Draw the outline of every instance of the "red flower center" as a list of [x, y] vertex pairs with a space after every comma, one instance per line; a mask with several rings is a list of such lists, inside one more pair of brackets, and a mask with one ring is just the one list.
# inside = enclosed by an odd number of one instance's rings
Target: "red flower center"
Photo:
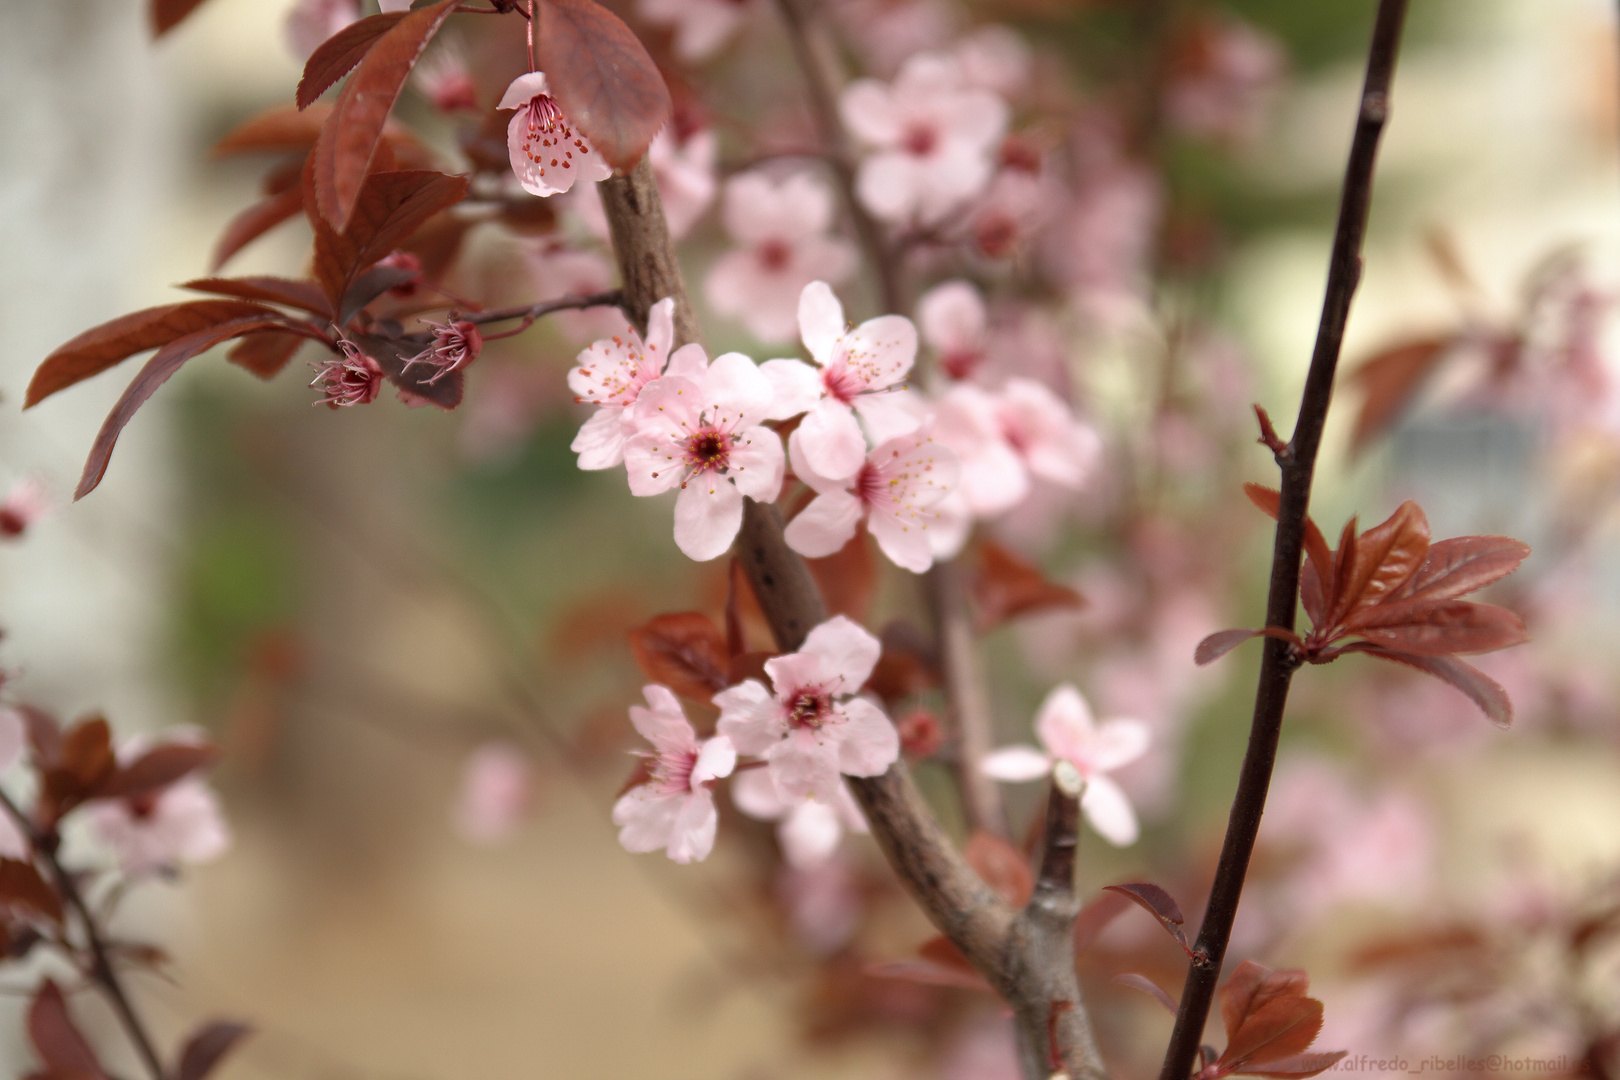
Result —
[[814, 688], [807, 688], [796, 692], [789, 702], [787, 720], [790, 728], [817, 730], [826, 723], [832, 716], [830, 697], [822, 690]]
[[912, 125], [906, 132], [903, 139], [903, 145], [910, 154], [921, 157], [929, 155], [936, 148], [938, 141], [937, 130], [929, 125]]
[[772, 272], [780, 272], [786, 269], [791, 260], [792, 250], [789, 244], [784, 241], [773, 239], [761, 243], [756, 250], [756, 255], [763, 269]]
[[696, 472], [723, 471], [728, 467], [731, 438], [724, 433], [711, 428], [699, 431], [688, 440], [686, 451], [687, 464]]

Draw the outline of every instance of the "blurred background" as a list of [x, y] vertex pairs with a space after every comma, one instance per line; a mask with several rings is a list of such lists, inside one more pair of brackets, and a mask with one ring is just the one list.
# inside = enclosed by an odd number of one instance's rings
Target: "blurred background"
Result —
[[[70, 504], [78, 469], [129, 368], [19, 412], [28, 376], [49, 350], [98, 321], [180, 297], [173, 285], [202, 274], [223, 224], [256, 197], [265, 158], [210, 156], [211, 145], [256, 112], [289, 101], [302, 65], [285, 44], [283, 0], [216, 0], [156, 45], [134, 0], [0, 0], [0, 487], [37, 477], [51, 509], [0, 552], [0, 654], [12, 696], [70, 715], [101, 709], [121, 734], [194, 724], [226, 749], [217, 777], [235, 842], [225, 858], [132, 891], [116, 925], [171, 952], [164, 975], [137, 978], [140, 999], [167, 1043], [205, 1014], [249, 1018], [259, 1032], [227, 1066], [229, 1077], [442, 1078], [471, 1075], [732, 1077], [1005, 1076], [1007, 1039], [995, 1010], [969, 993], [867, 978], [863, 964], [906, 957], [929, 934], [864, 837], [846, 838], [834, 871], [779, 867], [769, 828], [726, 811], [716, 856], [697, 869], [623, 851], [607, 816], [635, 745], [624, 714], [641, 685], [624, 633], [662, 610], [720, 610], [726, 567], [687, 562], [669, 542], [666, 503], [628, 498], [616, 474], [579, 472], [567, 447], [579, 423], [562, 376], [596, 327], [557, 323], [489, 347], [462, 410], [314, 409], [295, 369], [267, 386], [215, 356], [189, 364], [131, 423], [101, 489]], [[1563, 363], [1579, 349], [1601, 374], [1574, 389], [1537, 369], [1488, 382], [1466, 356], [1437, 373], [1420, 404], [1351, 453], [1358, 394], [1350, 383], [1333, 416], [1312, 512], [1330, 533], [1355, 512], [1372, 525], [1408, 496], [1424, 503], [1437, 536], [1504, 532], [1537, 549], [1503, 601], [1528, 615], [1537, 640], [1482, 664], [1516, 696], [1518, 726], [1497, 731], [1453, 690], [1353, 659], [1299, 678], [1263, 847], [1233, 953], [1310, 967], [1329, 1020], [1319, 1048], [1456, 1054], [1486, 1035], [1512, 1050], [1567, 1054], [1615, 1019], [1617, 966], [1535, 935], [1611, 901], [1620, 864], [1620, 719], [1611, 646], [1620, 596], [1612, 509], [1620, 472], [1620, 404], [1607, 396], [1616, 339], [1605, 316], [1620, 284], [1620, 32], [1602, 0], [1415, 0], [1379, 173], [1364, 278], [1345, 345], [1347, 368], [1405, 342], [1463, 334], [1465, 351], [1514, 335]], [[1087, 609], [1027, 619], [986, 638], [1001, 741], [1025, 741], [1035, 705], [1055, 681], [1077, 680], [1101, 716], [1142, 715], [1157, 726], [1161, 751], [1130, 787], [1148, 828], [1135, 848], [1083, 841], [1082, 881], [1157, 880], [1198, 911], [1235, 779], [1259, 649], [1195, 670], [1191, 647], [1207, 631], [1259, 623], [1270, 534], [1237, 487], [1276, 476], [1252, 437], [1251, 400], [1292, 418], [1319, 313], [1330, 231], [1374, 4], [1369, 0], [1233, 0], [1180, 7], [1252, 33], [1266, 92], [1253, 131], [1221, 145], [1173, 134], [1154, 162], [1161, 206], [1145, 242], [1162, 254], [1138, 306], [1115, 318], [1053, 317], [1042, 338], [1108, 445], [1109, 481], [996, 523], [996, 538], [1088, 596]], [[1076, 114], [1129, 72], [1134, 3], [937, 4], [947, 27], [997, 20], [1025, 33]], [[1152, 1075], [1170, 1020], [1105, 978], [1115, 960], [1179, 989], [1176, 950], [1125, 915], [1099, 945], [1094, 1000], [1120, 1076]], [[485, 237], [465, 288], [523, 300], [589, 286], [603, 263], [521, 258]], [[702, 76], [708, 106], [733, 113], [787, 54], [767, 6]], [[257, 241], [232, 271], [301, 274], [309, 237], [301, 222]], [[1437, 990], [1385, 960], [1485, 948], [1482, 924], [1514, 938], [1446, 968], [1479, 995]], [[687, 241], [693, 287], [725, 246], [712, 210]], [[0, 1065], [21, 1072], [20, 997], [0, 997]], [[917, 608], [914, 585], [891, 569], [868, 624]], [[451, 126], [416, 97], [401, 109], [455, 158]], [[778, 356], [705, 308], [712, 344]], [[119, 1042], [86, 994], [86, 1025]], [[1186, 367], [1154, 360], [1180, 339]], [[1010, 794], [1021, 823], [1033, 791]]]

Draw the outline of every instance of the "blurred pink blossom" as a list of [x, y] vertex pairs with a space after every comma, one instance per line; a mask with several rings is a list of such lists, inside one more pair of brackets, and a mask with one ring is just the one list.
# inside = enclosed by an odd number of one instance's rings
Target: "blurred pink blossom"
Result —
[[1032, 49], [1022, 35], [1003, 24], [986, 24], [958, 39], [950, 51], [960, 68], [965, 82], [970, 86], [990, 91], [1004, 98], [1017, 99], [1028, 89], [1033, 61]]
[[288, 12], [284, 26], [284, 40], [287, 48], [300, 63], [306, 61], [324, 41], [361, 17], [359, 0], [298, 0]]
[[833, 0], [829, 5], [835, 17], [845, 28], [844, 38], [865, 57], [874, 73], [885, 76], [895, 71], [909, 58], [921, 52], [944, 48], [954, 34], [957, 23], [954, 10], [941, 0]]
[[637, 0], [636, 10], [646, 21], [673, 28], [675, 53], [686, 63], [700, 63], [714, 56], [754, 13], [758, 6], [755, 0]]
[[[777, 895], [788, 913], [792, 929], [807, 948], [820, 955], [832, 954], [847, 945], [859, 929], [865, 905], [860, 880], [850, 860], [835, 850], [830, 856], [807, 866], [799, 866], [789, 862], [780, 868], [777, 879]], [[865, 831], [864, 820], [859, 831]]]
[[1019, 1062], [1015, 1031], [1011, 1018], [987, 1011], [969, 1023], [959, 1025], [957, 1033], [948, 1044], [939, 1067], [939, 1080], [1019, 1080], [1023, 1075]]
[[740, 772], [732, 781], [731, 790], [734, 803], [741, 812], [757, 820], [778, 822], [778, 838], [788, 864], [801, 869], [813, 868], [832, 858], [845, 831], [865, 834], [870, 829], [845, 784], [838, 784], [831, 799], [787, 798], [780, 793], [769, 770], [756, 768]]
[[[597, 252], [579, 249], [558, 238], [546, 237], [522, 249], [537, 296], [547, 299], [592, 295], [611, 289], [615, 282], [615, 272], [605, 257]], [[553, 321], [570, 338], [587, 341], [612, 335], [622, 328], [623, 316], [613, 307], [600, 307], [592, 309], [561, 311], [547, 317], [547, 321]]]
[[995, 394], [968, 383], [953, 385], [938, 402], [936, 437], [958, 455], [962, 462], [961, 489], [971, 512], [981, 518], [994, 517], [1014, 507], [1030, 493], [1032, 475], [1072, 490], [1082, 487], [1101, 458], [1101, 438], [1093, 428], [1077, 419], [1067, 405], [1045, 386], [1028, 378], [1012, 378]]
[[[661, 198], [666, 222], [673, 237], [679, 239], [687, 235], [713, 203], [717, 191], [716, 162], [719, 142], [712, 128], [700, 128], [679, 139], [672, 124], [664, 127], [654, 139], [648, 151]], [[608, 226], [596, 184], [576, 189], [575, 209], [591, 232], [606, 243], [609, 238]]]
[[458, 834], [468, 842], [484, 846], [497, 844], [508, 838], [532, 808], [534, 789], [532, 764], [528, 755], [512, 744], [504, 741], [492, 741], [479, 746], [468, 756], [463, 765], [460, 790], [453, 811], [453, 823]]
[[699, 743], [676, 696], [666, 687], [653, 683], [643, 688], [647, 707], [631, 706], [629, 716], [637, 731], [654, 746], [652, 754], [641, 752], [649, 767], [648, 779], [627, 791], [613, 807], [612, 819], [621, 829], [619, 841], [628, 851], [641, 853], [664, 849], [671, 860], [682, 864], [705, 859], [714, 846], [718, 820], [711, 784], [732, 773], [737, 753], [723, 735]]
[[419, 61], [411, 73], [420, 92], [439, 110], [447, 113], [461, 111], [478, 112], [479, 108], [477, 85], [459, 48], [449, 41], [442, 41]]
[[1278, 40], [1231, 16], [1197, 27], [1173, 61], [1174, 72], [1165, 90], [1164, 109], [1168, 122], [1187, 134], [1197, 137], [1241, 144], [1251, 142], [1262, 133], [1270, 104], [1278, 91], [1287, 60]]
[[[123, 872], [133, 877], [184, 864], [206, 863], [219, 857], [231, 846], [232, 838], [215, 793], [200, 776], [189, 775], [154, 793], [131, 799], [107, 799], [92, 801], [85, 809], [93, 833], [113, 850]], [[133, 737], [118, 748], [117, 759], [126, 766], [150, 748], [149, 740]]]
[[985, 359], [988, 346], [989, 316], [982, 295], [973, 283], [957, 279], [936, 285], [921, 297], [917, 305], [917, 324], [922, 340], [933, 350], [935, 365], [947, 375], [957, 380], [969, 378]]
[[13, 539], [23, 535], [31, 525], [45, 515], [50, 510], [50, 501], [44, 483], [35, 477], [25, 477], [14, 484], [0, 503], [0, 538]]

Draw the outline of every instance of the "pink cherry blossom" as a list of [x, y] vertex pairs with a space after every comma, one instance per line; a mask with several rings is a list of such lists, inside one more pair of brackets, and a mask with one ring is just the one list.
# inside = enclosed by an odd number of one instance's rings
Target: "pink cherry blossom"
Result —
[[777, 392], [770, 419], [785, 419], [807, 413], [796, 431], [809, 467], [821, 476], [839, 480], [854, 475], [866, 460], [867, 444], [856, 415], [864, 422], [875, 444], [916, 429], [920, 422], [915, 409], [907, 407], [894, 392], [913, 368], [917, 346], [916, 329], [909, 319], [898, 315], [879, 316], [851, 329], [845, 321], [841, 304], [825, 282], [815, 281], [805, 286], [798, 303], [798, 322], [803, 342], [819, 369], [794, 359], [769, 360], [762, 368]]
[[[201, 777], [189, 775], [157, 792], [132, 799], [108, 799], [91, 802], [86, 809], [92, 831], [113, 850], [123, 871], [130, 876], [144, 874], [185, 863], [197, 864], [215, 860], [229, 848], [232, 840], [215, 794]], [[126, 766], [150, 747], [145, 739], [131, 738], [117, 750], [117, 760]]]
[[828, 6], [845, 29], [843, 38], [863, 56], [874, 73], [886, 76], [893, 73], [909, 58], [919, 53], [946, 47], [957, 29], [959, 21], [957, 9], [938, 0], [833, 0]]
[[581, 179], [592, 182], [606, 179], [611, 173], [611, 167], [582, 134], [578, 134], [549, 91], [546, 76], [539, 71], [520, 75], [508, 88], [496, 108], [517, 110], [508, 125], [508, 148], [513, 171], [525, 190], [537, 196], [547, 196], [568, 191]]
[[[655, 304], [648, 315], [648, 334], [645, 342], [633, 328], [626, 326], [620, 334], [597, 341], [579, 354], [576, 367], [569, 372], [568, 382], [577, 402], [599, 406], [596, 412], [581, 429], [570, 447], [579, 454], [579, 468], [593, 470], [610, 468], [623, 461], [625, 443], [636, 431], [630, 412], [644, 386], [666, 373], [674, 338], [673, 299], [667, 297]], [[702, 354], [682, 349], [683, 359], [697, 360]], [[690, 369], [668, 374], [695, 374]]]
[[714, 56], [743, 25], [758, 6], [750, 0], [638, 0], [637, 12], [648, 21], [673, 28], [675, 53], [686, 63], [700, 63]]
[[463, 765], [461, 787], [453, 812], [453, 822], [458, 834], [471, 843], [487, 846], [497, 844], [509, 837], [531, 808], [533, 801], [533, 768], [529, 757], [514, 745], [503, 741], [493, 741], [480, 746], [469, 755]]
[[758, 820], [779, 822], [777, 832], [784, 856], [791, 866], [806, 869], [822, 864], [833, 856], [845, 831], [867, 834], [869, 827], [845, 784], [839, 783], [831, 800], [783, 797], [770, 771], [756, 768], [739, 773], [731, 783], [732, 800], [741, 812]]
[[1088, 162], [1066, 210], [1044, 234], [1046, 261], [1052, 275], [1068, 287], [1086, 315], [1107, 325], [1127, 324], [1143, 316], [1149, 268], [1163, 208], [1163, 189], [1155, 174], [1141, 165], [1109, 156], [1119, 151], [1106, 150], [1102, 160]]
[[784, 535], [789, 546], [806, 557], [824, 557], [839, 551], [853, 537], [862, 519], [883, 553], [898, 566], [919, 574], [931, 567], [934, 555], [928, 532], [939, 521], [932, 508], [956, 486], [960, 466], [954, 453], [933, 439], [927, 426], [879, 444], [853, 476], [837, 481], [818, 475], [806, 460], [798, 430], [789, 439], [789, 451], [795, 475], [818, 494], [789, 524]]
[[1101, 454], [1101, 441], [1094, 429], [1075, 418], [1068, 406], [1045, 386], [1027, 378], [1012, 378], [998, 394], [970, 384], [956, 384], [939, 400], [935, 436], [958, 454], [961, 462], [961, 489], [971, 512], [981, 518], [998, 516], [1021, 502], [1029, 494], [1032, 475], [1075, 491], [1089, 478]]
[[612, 821], [621, 828], [619, 841], [628, 851], [639, 853], [662, 849], [678, 864], [704, 860], [714, 847], [718, 819], [711, 783], [732, 773], [737, 753], [724, 735], [700, 742], [674, 693], [662, 685], [651, 684], [643, 688], [647, 707], [633, 706], [628, 710], [632, 724], [654, 747], [652, 754], [641, 752], [648, 765], [648, 778], [624, 794], [613, 807]]
[[1028, 88], [1033, 64], [1032, 50], [1024, 37], [1009, 27], [998, 24], [987, 24], [960, 38], [950, 51], [960, 67], [965, 82], [970, 86], [987, 90], [1007, 98], [1017, 98]]
[[321, 44], [333, 35], [361, 17], [359, 0], [299, 0], [289, 12], [284, 25], [284, 38], [287, 48], [301, 63], [307, 60]]
[[718, 258], [705, 279], [706, 296], [717, 312], [738, 319], [761, 341], [789, 341], [796, 330], [801, 293], [812, 281], [842, 282], [858, 265], [855, 250], [849, 242], [827, 234], [834, 221], [834, 204], [829, 188], [810, 176], [799, 172], [778, 182], [759, 172], [739, 174], [726, 183], [721, 214], [728, 234], [741, 246]]
[[922, 296], [917, 305], [917, 320], [922, 339], [933, 350], [937, 367], [953, 379], [964, 379], [973, 373], [986, 358], [989, 341], [988, 312], [978, 288], [965, 280], [952, 280], [937, 285]]
[[35, 477], [25, 477], [15, 483], [0, 503], [0, 538], [13, 539], [23, 534], [36, 521], [47, 513], [50, 507], [50, 501], [44, 484]]
[[346, 338], [338, 338], [340, 353], [329, 356], [322, 361], [312, 363], [317, 373], [309, 385], [322, 390], [322, 397], [312, 404], [325, 404], [334, 409], [369, 403], [376, 398], [383, 384], [383, 373], [379, 363]]
[[700, 345], [690, 344], [677, 351], [670, 366], [683, 373], [657, 379], [642, 388], [631, 415], [636, 431], [623, 450], [632, 494], [646, 496], [680, 488], [676, 504], [674, 536], [677, 546], [692, 559], [705, 562], [727, 551], [741, 525], [744, 495], [765, 503], [776, 499], [785, 473], [781, 437], [759, 423], [766, 418], [772, 399], [771, 385], [752, 360], [740, 353], [727, 353], [709, 363]]
[[1015, 782], [1032, 780], [1050, 773], [1056, 761], [1068, 761], [1086, 784], [1081, 797], [1081, 811], [1096, 831], [1115, 846], [1134, 844], [1139, 832], [1135, 813], [1126, 795], [1106, 774], [1137, 759], [1149, 748], [1150, 734], [1146, 724], [1134, 719], [1111, 719], [1097, 725], [1084, 698], [1074, 686], [1066, 683], [1052, 690], [1039, 709], [1034, 728], [1044, 750], [1026, 745], [1014, 745], [989, 753], [979, 764], [983, 772], [997, 779]]
[[752, 679], [715, 695], [714, 702], [722, 710], [717, 727], [742, 753], [764, 758], [778, 793], [785, 799], [814, 798], [826, 803], [836, 799], [841, 775], [880, 776], [899, 756], [899, 734], [880, 707], [857, 693], [870, 676], [882, 649], [878, 639], [847, 617], [836, 616], [813, 629], [799, 652], [770, 659], [764, 663], [773, 691]]
[[869, 211], [883, 220], [936, 222], [984, 189], [992, 174], [994, 149], [1008, 122], [1008, 107], [998, 95], [969, 84], [958, 62], [947, 55], [923, 54], [909, 59], [891, 86], [872, 79], [857, 80], [844, 90], [839, 107], [850, 132], [875, 151], [862, 162], [857, 179], [857, 195]]
[[[16, 710], [6, 706], [0, 706], [0, 777], [21, 757], [25, 741], [25, 723]], [[0, 858], [23, 859], [28, 856], [28, 841], [17, 824], [6, 811], [0, 810]]]

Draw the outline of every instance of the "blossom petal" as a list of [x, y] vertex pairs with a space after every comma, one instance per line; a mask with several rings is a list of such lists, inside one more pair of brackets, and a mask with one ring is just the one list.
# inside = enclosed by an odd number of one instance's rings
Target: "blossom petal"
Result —
[[780, 492], [784, 477], [784, 456], [780, 436], [774, 431], [761, 425], [744, 429], [736, 433], [735, 441], [730, 451], [727, 474], [732, 478], [741, 493], [760, 502], [773, 502]]
[[655, 368], [661, 371], [669, 361], [674, 342], [674, 299], [666, 297], [653, 305], [649, 312], [645, 349]]
[[1115, 846], [1127, 846], [1137, 841], [1139, 830], [1136, 815], [1124, 791], [1110, 778], [1101, 775], [1089, 778], [1081, 798], [1081, 810], [1087, 820], [1098, 833]]
[[885, 390], [904, 380], [914, 365], [917, 349], [917, 331], [911, 320], [901, 315], [884, 315], [867, 321], [844, 335], [838, 351], [847, 371], [857, 379], [863, 391]]
[[926, 572], [933, 564], [934, 550], [928, 530], [935, 517], [930, 511], [921, 510], [902, 518], [892, 510], [880, 512], [875, 509], [868, 518], [868, 530], [885, 556], [897, 566], [918, 574]]
[[855, 137], [871, 145], [886, 146], [898, 142], [902, 134], [901, 122], [893, 106], [893, 95], [886, 85], [876, 79], [864, 78], [852, 82], [842, 93], [840, 99], [840, 113], [846, 127]]
[[867, 451], [865, 439], [850, 407], [830, 398], [824, 398], [806, 414], [796, 431], [806, 461], [815, 472], [830, 479], [843, 479], [854, 475], [865, 461]]
[[743, 424], [754, 424], [766, 418], [774, 396], [773, 386], [752, 359], [741, 353], [729, 352], [716, 357], [710, 364], [703, 380], [704, 402], [718, 426], [729, 430]]
[[625, 445], [624, 457], [631, 493], [638, 496], [650, 496], [659, 494], [679, 486], [687, 473], [687, 467], [675, 451], [675, 444], [667, 439], [644, 433], [631, 438]]
[[697, 747], [695, 732], [686, 717], [679, 701], [671, 690], [659, 684], [648, 684], [643, 690], [648, 707], [631, 706], [629, 710], [630, 719], [637, 732], [645, 738], [661, 753], [674, 753], [689, 752]]
[[1009, 782], [1024, 782], [1047, 775], [1052, 770], [1052, 760], [1049, 755], [1031, 746], [1021, 744], [1002, 748], [986, 755], [980, 760], [979, 767], [983, 773], [996, 779]]
[[666, 376], [648, 383], [640, 392], [631, 413], [631, 420], [638, 432], [652, 432], [671, 439], [678, 439], [698, 427], [703, 405], [703, 386], [697, 379], [681, 376]]
[[638, 786], [620, 798], [612, 809], [612, 821], [621, 828], [618, 840], [626, 850], [635, 853], [645, 853], [665, 848], [669, 843], [675, 821], [685, 798], [678, 796], [657, 796], [643, 786]]
[[737, 759], [736, 748], [726, 736], [714, 736], [703, 743], [692, 771], [691, 782], [692, 790], [697, 791], [705, 782], [729, 776], [734, 770]]
[[739, 753], [760, 756], [781, 739], [787, 728], [776, 700], [760, 681], [750, 679], [714, 695], [712, 701], [721, 711], [717, 724], [719, 734], [727, 737]]
[[773, 777], [768, 769], [750, 769], [735, 775], [730, 786], [732, 803], [745, 815], [758, 820], [769, 821], [779, 820], [789, 813], [790, 806], [777, 791]]
[[889, 152], [871, 155], [861, 164], [856, 181], [856, 194], [863, 206], [876, 217], [889, 222], [903, 222], [912, 216], [921, 202], [921, 194], [927, 187], [927, 176], [919, 170], [916, 159], [907, 154]]
[[1146, 752], [1151, 742], [1151, 730], [1145, 722], [1136, 719], [1118, 718], [1103, 722], [1097, 728], [1089, 753], [1091, 765], [1098, 772], [1109, 772], [1135, 761]]
[[917, 318], [922, 338], [942, 356], [957, 353], [978, 353], [983, 347], [989, 318], [983, 298], [975, 285], [960, 279], [942, 283], [929, 290], [917, 303]]
[[922, 398], [908, 390], [892, 391], [863, 394], [857, 396], [852, 405], [864, 426], [867, 436], [874, 446], [915, 432], [923, 423], [930, 410]]
[[825, 367], [832, 362], [838, 341], [847, 328], [841, 303], [825, 281], [814, 281], [803, 288], [798, 307], [798, 323], [802, 341], [818, 365]]
[[807, 869], [821, 864], [835, 852], [842, 837], [843, 829], [837, 810], [827, 802], [816, 800], [807, 800], [798, 804], [778, 826], [778, 836], [787, 862], [796, 868]]
[[817, 370], [802, 361], [791, 359], [772, 359], [760, 365], [760, 372], [770, 381], [774, 394], [773, 401], [765, 419], [786, 420], [810, 410], [822, 396], [822, 385]]
[[508, 87], [496, 108], [500, 110], [512, 109], [527, 105], [534, 97], [544, 94], [549, 94], [549, 85], [546, 75], [542, 72], [534, 71], [518, 76]]
[[899, 758], [899, 732], [880, 707], [865, 698], [856, 697], [834, 708], [844, 714], [846, 722], [837, 729], [839, 770], [847, 775], [864, 777], [881, 775]]
[[833, 691], [848, 694], [857, 693], [870, 677], [880, 656], [882, 647], [880, 640], [847, 616], [838, 615], [820, 624], [809, 633], [799, 653], [818, 658], [825, 678], [841, 680], [841, 685]]
[[839, 490], [818, 496], [788, 524], [784, 534], [788, 546], [801, 555], [810, 558], [826, 557], [840, 551], [855, 534], [863, 509], [860, 500], [847, 491]]
[[716, 837], [718, 818], [712, 793], [705, 788], [678, 800], [679, 808], [672, 824], [666, 850], [669, 858], [676, 863], [685, 864], [705, 859], [712, 851]]
[[834, 797], [839, 779], [837, 744], [829, 740], [823, 741], [815, 732], [808, 730], [794, 730], [782, 741], [776, 744], [768, 753], [769, 769], [782, 796], [790, 801], [813, 797], [829, 799]]
[[674, 540], [681, 551], [695, 561], [708, 561], [726, 553], [740, 528], [743, 512], [743, 496], [731, 481], [712, 471], [691, 475], [677, 498], [675, 511]]
[[579, 454], [578, 467], [583, 470], [601, 470], [620, 464], [624, 459], [624, 452], [627, 439], [625, 427], [626, 411], [618, 407], [597, 408], [593, 416], [583, 425], [569, 448]]
[[1090, 754], [1096, 739], [1095, 725], [1088, 705], [1076, 687], [1071, 684], [1062, 684], [1051, 691], [1039, 708], [1034, 726], [1038, 738], [1047, 751], [1056, 757], [1070, 760], [1087, 776], [1090, 760]]
[[709, 363], [706, 353], [701, 344], [689, 343], [674, 351], [664, 372], [665, 377], [678, 376], [688, 378], [701, 382]]

